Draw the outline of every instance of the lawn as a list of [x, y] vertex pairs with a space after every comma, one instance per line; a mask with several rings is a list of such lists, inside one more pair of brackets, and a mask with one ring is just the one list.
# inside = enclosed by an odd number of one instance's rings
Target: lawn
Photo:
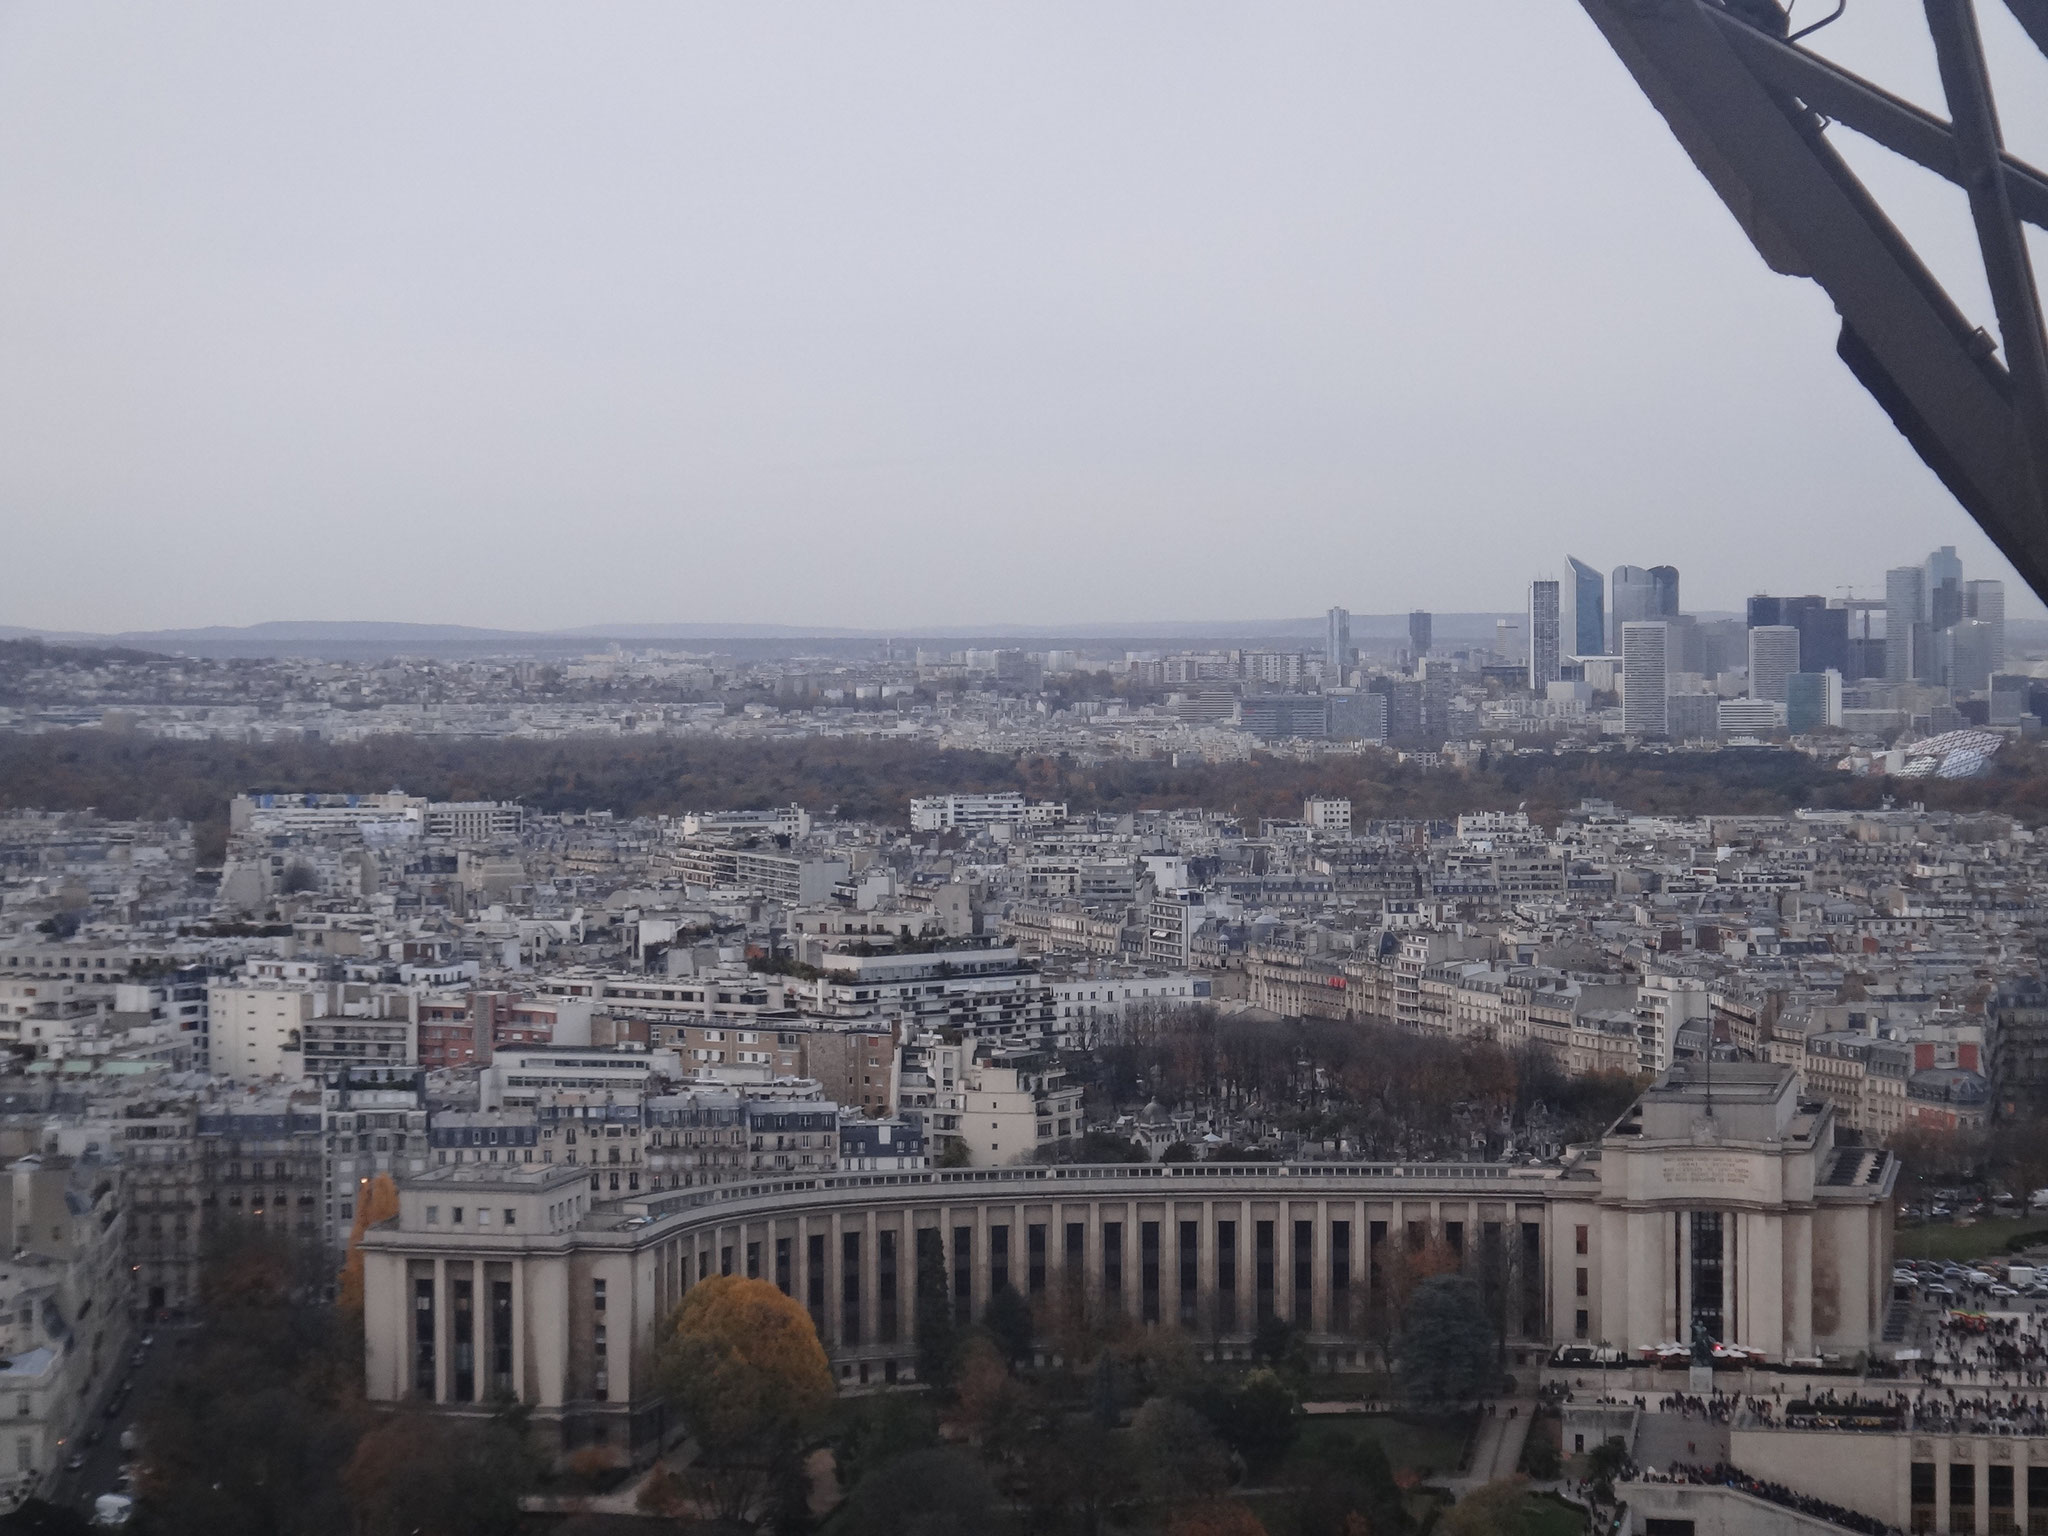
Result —
[[1553, 1496], [1545, 1494], [1531, 1494], [1525, 1505], [1522, 1529], [1526, 1536], [1583, 1536], [1586, 1518], [1582, 1512]]
[[2004, 1256], [2006, 1241], [2021, 1233], [2041, 1233], [2048, 1240], [2048, 1218], [2038, 1216], [1986, 1218], [1967, 1225], [1952, 1223], [1934, 1223], [1896, 1228], [1895, 1251], [1898, 1258], [1958, 1262]]
[[1345, 1450], [1369, 1440], [1378, 1442], [1397, 1478], [1407, 1471], [1425, 1479], [1455, 1474], [1460, 1464], [1470, 1429], [1470, 1415], [1443, 1419], [1412, 1419], [1390, 1416], [1347, 1415], [1309, 1418], [1302, 1421], [1300, 1432], [1283, 1468], [1282, 1477], [1287, 1477], [1328, 1450]]

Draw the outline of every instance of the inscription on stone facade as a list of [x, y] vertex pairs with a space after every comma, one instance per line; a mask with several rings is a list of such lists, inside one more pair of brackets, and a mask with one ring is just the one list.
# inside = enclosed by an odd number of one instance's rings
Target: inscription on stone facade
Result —
[[1664, 1177], [1667, 1183], [1700, 1186], [1727, 1186], [1746, 1185], [1749, 1181], [1748, 1160], [1739, 1157], [1699, 1154], [1668, 1156], [1664, 1161]]

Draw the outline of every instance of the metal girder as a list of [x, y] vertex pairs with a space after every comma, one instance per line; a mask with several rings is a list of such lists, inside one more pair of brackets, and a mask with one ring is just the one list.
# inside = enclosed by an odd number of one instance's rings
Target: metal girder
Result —
[[2002, 164], [2003, 146], [1988, 72], [1971, 0], [1925, 0], [1925, 10], [1954, 124], [1955, 143], [2004, 346], [2022, 455], [2027, 459], [2037, 505], [2048, 509], [2048, 384], [2048, 344], [2025, 236], [2015, 217]]
[[[1771, 37], [1724, 11], [1710, 11], [1731, 46], [1764, 82], [1803, 101], [1807, 106], [1961, 186], [1963, 178], [1950, 123], [1812, 53]], [[2027, 221], [2048, 230], [2048, 176], [2002, 151], [2000, 157], [2014, 211]]]
[[2048, 0], [2006, 0], [2007, 6], [2043, 54], [2048, 54]]
[[[2048, 226], [2048, 177], [2003, 153], [1969, 0], [1924, 0], [1940, 53], [1954, 126], [1766, 30], [1782, 13], [1763, 0], [1579, 0], [1772, 269], [1820, 282], [1843, 319], [1838, 353], [1931, 468], [2037, 593], [2048, 599], [2048, 349], [2018, 218]], [[1970, 198], [2011, 368], [2000, 362], [1995, 342], [1965, 317], [1826, 138], [1830, 121], [1843, 123], [1964, 187]], [[2029, 9], [2048, 23], [2048, 0], [2006, 0], [2025, 25]]]

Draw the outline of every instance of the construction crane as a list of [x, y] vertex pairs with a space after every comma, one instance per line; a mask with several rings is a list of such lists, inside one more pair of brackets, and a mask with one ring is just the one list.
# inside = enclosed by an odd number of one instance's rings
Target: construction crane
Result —
[[[1837, 353], [1923, 459], [2036, 593], [2048, 601], [2048, 342], [2022, 224], [2048, 229], [2048, 177], [2004, 151], [1973, 0], [1922, 0], [1949, 114], [1945, 119], [1848, 72], [1801, 43], [1846, 8], [1795, 32], [1778, 0], [1579, 0], [1773, 271], [1818, 281], [1842, 318]], [[2001, 339], [1966, 318], [1828, 139], [1839, 124], [1963, 187], [1967, 196]], [[2048, 0], [2003, 0], [2035, 45], [2048, 55]]]

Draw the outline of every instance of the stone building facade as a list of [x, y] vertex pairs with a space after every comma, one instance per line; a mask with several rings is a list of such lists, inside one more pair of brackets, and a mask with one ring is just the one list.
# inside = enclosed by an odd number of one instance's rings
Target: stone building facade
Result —
[[[1445, 1251], [1480, 1283], [1506, 1340], [1538, 1347], [1582, 1337], [1632, 1351], [1706, 1331], [1784, 1359], [1867, 1349], [1878, 1339], [1890, 1261], [1893, 1165], [1887, 1154], [1835, 1144], [1832, 1108], [1797, 1096], [1794, 1074], [1768, 1067], [1717, 1067], [1711, 1083], [1668, 1074], [1593, 1147], [1548, 1167], [1480, 1164], [1025, 1167], [797, 1176], [607, 1200], [575, 1166], [438, 1166], [401, 1184], [401, 1215], [365, 1238], [367, 1385], [372, 1400], [424, 1399], [459, 1411], [486, 1412], [493, 1392], [512, 1391], [570, 1446], [600, 1441], [649, 1453], [673, 1428], [651, 1383], [656, 1332], [693, 1284], [716, 1273], [769, 1279], [806, 1306], [844, 1384], [903, 1382], [914, 1374], [917, 1307], [939, 1303], [969, 1321], [1003, 1288], [1194, 1335], [1218, 1358], [1246, 1358], [1258, 1323], [1276, 1315], [1302, 1329], [1316, 1363], [1341, 1367], [1384, 1323], [1410, 1254]], [[943, 1298], [917, 1296], [918, 1253], [936, 1245], [947, 1281]]]

